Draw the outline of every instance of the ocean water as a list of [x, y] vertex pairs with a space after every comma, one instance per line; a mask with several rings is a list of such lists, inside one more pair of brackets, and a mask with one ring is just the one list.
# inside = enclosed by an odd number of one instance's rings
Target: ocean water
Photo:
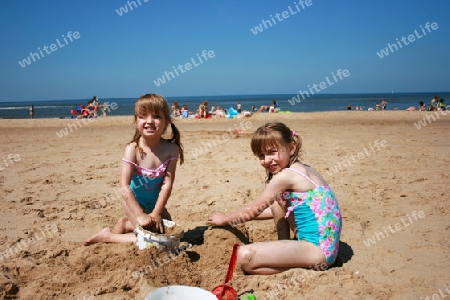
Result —
[[[236, 107], [237, 102], [241, 102], [243, 110], [250, 110], [253, 105], [258, 108], [263, 105], [270, 105], [272, 99], [276, 99], [279, 107], [282, 111], [301, 112], [339, 111], [346, 110], [348, 104], [351, 104], [353, 108], [362, 106], [366, 110], [371, 107], [375, 108], [376, 103], [381, 103], [382, 98], [388, 100], [387, 110], [392, 110], [396, 108], [399, 110], [403, 110], [411, 106], [417, 106], [422, 100], [427, 106], [435, 94], [443, 98], [446, 104], [450, 104], [450, 93], [435, 93], [431, 92], [429, 93], [394, 93], [354, 94], [316, 94], [309, 97], [306, 95], [299, 97], [300, 102], [295, 101], [296, 94], [239, 95], [218, 96], [180, 97], [166, 97], [170, 104], [174, 101], [178, 101], [180, 105], [186, 104], [189, 110], [195, 112], [202, 101], [207, 100], [209, 103], [209, 108], [212, 106], [221, 106], [225, 109], [232, 107]], [[90, 99], [75, 99], [73, 100], [63, 100], [8, 102], [0, 102], [0, 118], [11, 119], [29, 118], [29, 113], [28, 109], [30, 105], [34, 105], [35, 111], [35, 118], [71, 118], [70, 110], [74, 109], [81, 104], [86, 105]], [[103, 98], [99, 97], [101, 103], [106, 102], [115, 103], [108, 115], [117, 116], [134, 115], [134, 104], [137, 98]]]

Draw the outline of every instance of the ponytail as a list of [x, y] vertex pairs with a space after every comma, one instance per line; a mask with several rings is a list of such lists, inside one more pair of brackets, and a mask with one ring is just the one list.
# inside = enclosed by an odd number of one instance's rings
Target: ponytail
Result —
[[181, 166], [184, 162], [184, 152], [183, 147], [181, 143], [181, 137], [180, 133], [178, 129], [175, 125], [174, 123], [170, 123], [172, 131], [172, 137], [167, 141], [175, 143], [179, 148], [179, 154], [180, 164]]
[[141, 157], [144, 153], [145, 154], [142, 148], [142, 147], [139, 146], [139, 140], [141, 136], [140, 131], [136, 129], [134, 134], [133, 139], [127, 144], [136, 143], [136, 147], [137, 147], [139, 152], [141, 155]]

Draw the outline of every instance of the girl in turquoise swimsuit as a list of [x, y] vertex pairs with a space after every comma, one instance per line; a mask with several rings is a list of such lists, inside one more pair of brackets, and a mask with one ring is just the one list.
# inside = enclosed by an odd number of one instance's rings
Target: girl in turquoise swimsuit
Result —
[[[163, 232], [162, 219], [171, 219], [166, 207], [174, 183], [177, 160], [182, 164], [184, 159], [182, 145], [180, 139], [180, 134], [176, 126], [171, 122], [169, 106], [165, 98], [156, 94], [146, 94], [137, 100], [135, 107], [135, 118], [136, 130], [132, 141], [126, 146], [124, 156], [122, 160], [122, 167], [120, 181], [120, 188], [123, 199], [123, 207], [127, 216], [119, 219], [113, 229], [105, 228], [90, 238], [84, 241], [84, 246], [99, 242], [136, 242], [136, 237], [133, 231], [139, 225], [144, 228], [153, 227], [159, 232]], [[165, 140], [162, 136], [171, 125], [171, 138]]]
[[[301, 139], [296, 132], [290, 130], [284, 123], [268, 123], [256, 130], [252, 137], [251, 144], [252, 151], [259, 159], [261, 164], [266, 170], [268, 176], [267, 185], [263, 193], [251, 203], [235, 212], [227, 214], [218, 212], [212, 214], [206, 224], [221, 226], [238, 224], [252, 220], [273, 217], [275, 222], [278, 234], [278, 241], [261, 242], [240, 246], [238, 252], [237, 264], [246, 272], [252, 274], [275, 274], [289, 269], [298, 267], [320, 269], [325, 269], [335, 262], [338, 252], [342, 224], [341, 213], [334, 193], [318, 172], [311, 167], [300, 162], [298, 158], [302, 143]], [[297, 236], [296, 240], [290, 240], [290, 228]]]

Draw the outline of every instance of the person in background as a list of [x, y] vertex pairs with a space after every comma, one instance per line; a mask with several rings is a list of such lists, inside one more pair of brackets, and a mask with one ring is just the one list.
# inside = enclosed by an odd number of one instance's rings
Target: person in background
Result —
[[205, 100], [200, 105], [197, 111], [197, 114], [199, 118], [207, 118], [208, 116], [208, 102], [209, 101]]
[[181, 115], [179, 115], [183, 118], [188, 118], [189, 116], [189, 112], [188, 108], [186, 104], [183, 104], [181, 110]]
[[428, 109], [429, 111], [433, 111], [437, 110], [437, 104], [439, 103], [440, 99], [441, 98], [437, 95], [436, 94], [430, 102], [430, 105]]
[[107, 114], [108, 106], [106, 102], [104, 102], [100, 107], [101, 113], [102, 111], [102, 115], [104, 118]]
[[30, 105], [32, 106], [29, 106], [29, 116], [32, 120], [34, 117], [34, 112], [35, 114], [34, 105]]
[[92, 101], [93, 105], [95, 106], [99, 106], [100, 104], [100, 103], [97, 97], [95, 96], [94, 96], [91, 101]]
[[236, 108], [237, 112], [240, 114], [242, 111], [242, 106], [240, 102], [238, 102]]
[[226, 117], [225, 111], [223, 110], [221, 106], [218, 106], [214, 113], [215, 116], [218, 117]]
[[437, 110], [444, 111], [442, 110], [446, 110], [446, 107], [444, 103], [444, 99], [442, 98], [441, 98], [438, 103], [437, 106]]
[[179, 117], [181, 114], [181, 109], [179, 105], [178, 101], [174, 101], [172, 107], [171, 106], [172, 112], [172, 116], [175, 117]]
[[419, 111], [426, 111], [426, 107], [424, 102], [422, 101], [420, 101], [419, 104]]
[[256, 112], [258, 113], [266, 111], [269, 111], [270, 113], [270, 107], [274, 106], [273, 107], [275, 110], [277, 107], [277, 103], [276, 99], [273, 99], [271, 105], [267, 106], [264, 106], [264, 105], [260, 107], [260, 109]]

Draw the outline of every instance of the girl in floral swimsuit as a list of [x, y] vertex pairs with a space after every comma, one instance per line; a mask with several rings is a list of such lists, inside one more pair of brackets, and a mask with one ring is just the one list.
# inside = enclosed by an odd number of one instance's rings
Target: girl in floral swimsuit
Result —
[[[227, 214], [218, 212], [212, 214], [208, 219], [207, 224], [220, 226], [237, 224], [252, 220], [273, 217], [277, 228], [279, 241], [262, 242], [239, 246], [237, 264], [246, 272], [252, 274], [275, 274], [289, 269], [298, 267], [320, 269], [325, 269], [335, 262], [338, 252], [342, 222], [340, 209], [332, 190], [318, 172], [309, 166], [301, 163], [298, 158], [302, 143], [301, 139], [296, 132], [290, 130], [284, 123], [267, 123], [256, 130], [252, 137], [251, 144], [252, 151], [259, 159], [261, 164], [266, 170], [268, 176], [266, 189], [259, 197], [245, 207], [235, 212]], [[290, 240], [290, 228], [297, 234], [297, 240]]]
[[[135, 105], [135, 116], [136, 130], [132, 141], [126, 146], [122, 164], [122, 168], [120, 180], [120, 189], [123, 199], [123, 205], [126, 216], [119, 219], [113, 230], [107, 227], [83, 242], [85, 246], [100, 242], [136, 242], [136, 237], [133, 231], [138, 225], [142, 227], [154, 227], [159, 233], [164, 231], [162, 219], [171, 219], [170, 215], [165, 208], [171, 192], [175, 176], [177, 160], [182, 164], [184, 159], [182, 146], [180, 140], [180, 134], [176, 126], [171, 122], [169, 106], [165, 98], [156, 94], [147, 94], [138, 99]], [[170, 124], [172, 137], [168, 139], [161, 138]]]

